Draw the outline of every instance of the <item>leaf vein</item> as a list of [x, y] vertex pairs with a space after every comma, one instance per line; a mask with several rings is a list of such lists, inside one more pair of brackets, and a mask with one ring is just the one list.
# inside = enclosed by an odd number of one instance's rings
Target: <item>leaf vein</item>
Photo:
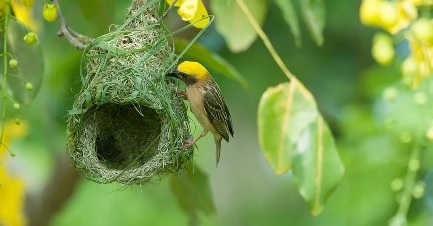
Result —
[[288, 127], [287, 124], [289, 121], [290, 117], [291, 109], [294, 93], [296, 86], [296, 80], [294, 80], [290, 83], [289, 90], [289, 94], [287, 98], [287, 101], [285, 106], [284, 115], [283, 121], [281, 129], [282, 130], [280, 134], [278, 150], [278, 168], [280, 168], [283, 164], [283, 152], [284, 138]]
[[322, 178], [323, 157], [323, 118], [319, 117], [317, 122], [318, 126], [317, 149], [317, 154], [316, 165], [317, 163], [315, 182], [315, 198], [314, 209], [318, 211], [320, 204], [320, 193]]

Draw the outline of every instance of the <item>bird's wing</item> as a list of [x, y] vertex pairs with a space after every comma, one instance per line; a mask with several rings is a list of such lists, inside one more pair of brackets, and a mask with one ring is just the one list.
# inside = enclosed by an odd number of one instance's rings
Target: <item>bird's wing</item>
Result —
[[208, 88], [204, 94], [204, 107], [210, 122], [218, 133], [227, 141], [229, 141], [229, 132], [233, 137], [233, 128], [230, 114], [223, 97], [216, 83], [212, 84], [214, 85], [208, 87]]

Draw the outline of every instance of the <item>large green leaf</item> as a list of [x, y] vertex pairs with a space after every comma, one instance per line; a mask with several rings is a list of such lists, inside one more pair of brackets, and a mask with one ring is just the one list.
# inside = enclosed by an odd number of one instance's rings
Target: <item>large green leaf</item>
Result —
[[293, 172], [294, 178], [298, 185], [298, 189], [305, 201], [309, 204], [312, 214], [316, 215], [320, 213], [327, 199], [336, 187], [342, 178], [344, 171], [344, 167], [337, 151], [333, 137], [328, 127], [319, 113], [314, 99], [310, 92], [297, 79], [292, 79], [290, 83], [283, 83], [275, 87], [269, 88], [263, 95], [260, 101], [258, 113], [258, 120], [259, 140], [265, 157], [277, 175], [282, 175], [293, 167]]
[[344, 167], [337, 151], [334, 139], [326, 123], [321, 116], [318, 116], [315, 121], [306, 128], [298, 139], [295, 151], [293, 153], [293, 173], [294, 179], [298, 186], [298, 189], [301, 195], [308, 204], [313, 215], [318, 215], [322, 210], [326, 201], [342, 179], [344, 172]]
[[[227, 61], [214, 52], [210, 51], [203, 46], [197, 43], [194, 43], [183, 56], [197, 61], [204, 64], [210, 69], [225, 76], [229, 78], [234, 79], [241, 83], [244, 88], [248, 88], [248, 84], [244, 77]], [[180, 53], [186, 48], [189, 43], [189, 41], [181, 39], [175, 39], [175, 45], [176, 53]]]
[[296, 47], [300, 47], [301, 45], [301, 33], [299, 24], [295, 10], [291, 0], [275, 0], [276, 4], [280, 9], [282, 12], [285, 21], [288, 25], [294, 38]]
[[309, 91], [296, 79], [292, 79], [291, 83], [283, 83], [275, 87], [268, 88], [262, 96], [259, 104], [258, 115], [258, 127], [259, 139], [262, 149], [263, 154], [274, 171], [277, 175], [281, 175], [287, 172], [291, 168], [293, 151], [303, 130], [316, 119], [319, 114], [313, 97]]
[[[236, 52], [240, 52], [246, 50], [254, 42], [258, 35], [244, 14], [237, 4], [233, 1], [229, 4], [223, 0], [215, 0], [211, 2], [211, 7], [215, 16], [216, 28], [225, 39], [231, 51]], [[261, 25], [264, 21], [267, 9], [267, 0], [244, 0], [249, 9], [257, 22]]]
[[323, 37], [323, 31], [325, 24], [325, 10], [324, 1], [322, 0], [300, 0], [301, 9], [303, 17], [310, 34], [315, 41], [319, 46], [323, 45], [324, 40]]
[[200, 170], [198, 166], [194, 166], [190, 163], [188, 164], [186, 173], [178, 176], [171, 176], [171, 189], [175, 196], [180, 206], [190, 217], [190, 221], [191, 225], [199, 225], [199, 221], [198, 216], [200, 210], [207, 214], [212, 214], [215, 212], [215, 208], [212, 197], [208, 178], [206, 174]]
[[[44, 67], [42, 49], [39, 42], [32, 45], [28, 45], [23, 41], [23, 37], [28, 33], [28, 29], [26, 27], [10, 18], [7, 32], [8, 46], [8, 51], [18, 62], [17, 68], [13, 68], [8, 67], [8, 87], [15, 101], [21, 104], [29, 104], [36, 95], [41, 85], [43, 76]], [[29, 91], [25, 89], [25, 84], [28, 82], [32, 83], [33, 87], [33, 91]], [[1, 63], [1, 73], [3, 77], [4, 65]]]

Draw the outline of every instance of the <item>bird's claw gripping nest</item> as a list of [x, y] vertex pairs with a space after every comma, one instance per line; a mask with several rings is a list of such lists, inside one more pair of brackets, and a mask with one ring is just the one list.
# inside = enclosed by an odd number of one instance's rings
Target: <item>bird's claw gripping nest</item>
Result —
[[182, 99], [187, 100], [188, 100], [188, 98], [186, 92], [182, 90], [178, 89], [177, 88], [176, 92]]
[[189, 148], [194, 145], [195, 141], [194, 143], [194, 139], [192, 136], [187, 140], [186, 140], [184, 145], [180, 146], [179, 149], [184, 150], [188, 149]]

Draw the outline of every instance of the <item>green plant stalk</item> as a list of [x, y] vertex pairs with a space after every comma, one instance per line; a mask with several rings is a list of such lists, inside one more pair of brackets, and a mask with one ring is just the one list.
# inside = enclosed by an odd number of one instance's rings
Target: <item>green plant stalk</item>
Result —
[[402, 195], [400, 200], [400, 204], [397, 212], [395, 216], [394, 217], [402, 216], [406, 219], [407, 214], [411, 203], [412, 201], [412, 191], [414, 190], [416, 182], [416, 176], [419, 169], [414, 170], [410, 168], [410, 162], [415, 161], [419, 162], [420, 153], [421, 149], [421, 145], [420, 142], [416, 142], [411, 153], [410, 158], [408, 162], [408, 171], [405, 177], [404, 186], [404, 190], [402, 191]]
[[236, 0], [237, 3], [249, 21], [252, 26], [264, 43], [266, 47], [280, 68], [283, 72], [288, 78], [289, 80], [296, 79], [296, 77], [291, 73], [282, 60], [274, 48], [269, 39], [262, 29], [249, 10], [247, 6], [244, 2], [243, 0]]
[[[6, 6], [5, 19], [3, 33], [3, 59], [4, 63], [3, 80], [3, 106], [2, 113], [0, 137], [0, 149], [2, 145], [3, 146], [4, 146], [3, 141], [5, 125], [6, 112], [7, 92], [7, 74], [8, 70], [7, 53], [7, 32], [8, 22], [10, 14], [10, 5]], [[10, 154], [13, 155], [10, 151], [9, 149]]]

